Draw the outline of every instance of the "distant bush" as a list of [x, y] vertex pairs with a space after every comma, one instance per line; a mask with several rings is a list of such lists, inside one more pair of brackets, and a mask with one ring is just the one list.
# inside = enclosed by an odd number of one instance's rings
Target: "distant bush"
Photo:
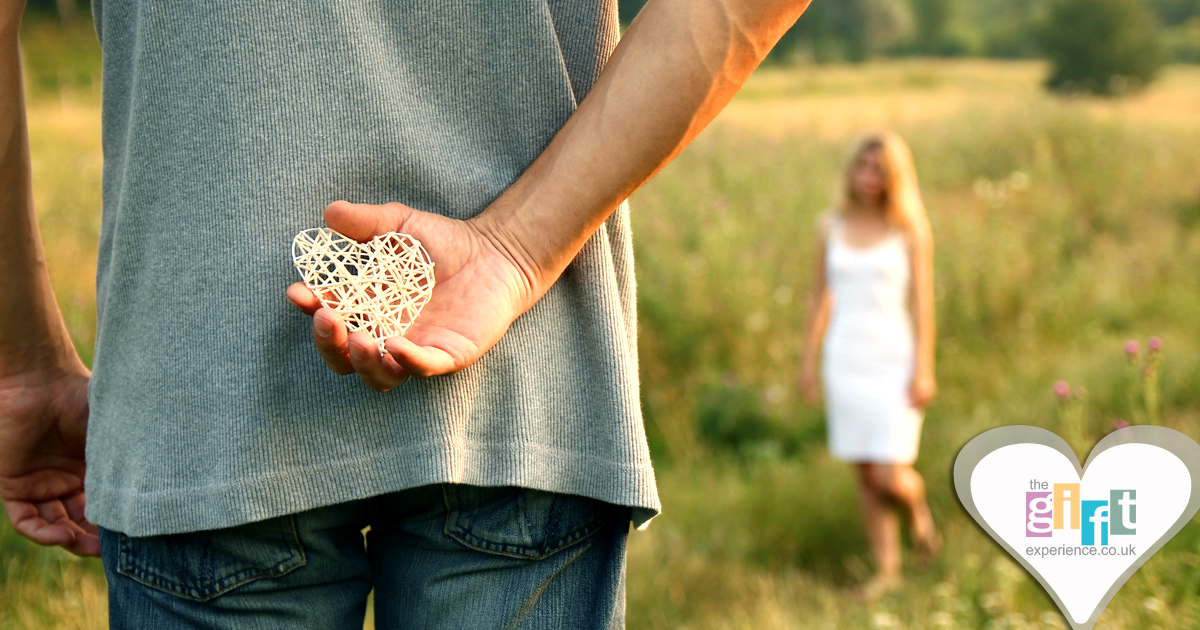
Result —
[[[814, 2], [767, 57], [773, 62], [813, 61], [818, 62], [860, 61], [877, 56], [978, 56], [998, 58], [1036, 58], [1046, 53], [1037, 34], [1040, 18], [1060, 3], [1055, 0], [841, 0], [837, 2]], [[1072, 3], [1076, 10], [1104, 14], [1108, 4], [1125, 5], [1119, 16], [1131, 8], [1143, 15], [1130, 24], [1115, 21], [1124, 30], [1141, 25], [1144, 38], [1159, 37], [1167, 60], [1185, 63], [1200, 63], [1200, 0], [1128, 0], [1124, 2], [1077, 0]], [[631, 22], [648, 0], [619, 0], [619, 18], [625, 25]], [[1126, 90], [1139, 84], [1129, 80], [1133, 75], [1124, 70], [1115, 74], [1114, 86]], [[1075, 28], [1075, 21], [1066, 21], [1061, 28]], [[1076, 82], [1064, 89], [1084, 90]], [[1109, 48], [1109, 44], [1094, 42], [1097, 49]], [[35, 0], [47, 6], [56, 0]], [[1153, 37], [1144, 33], [1161, 28]], [[1057, 28], [1049, 36], [1059, 40]]]
[[774, 441], [776, 420], [764, 410], [756, 390], [738, 383], [711, 384], [700, 391], [698, 403], [698, 422], [701, 435], [712, 444], [731, 447], [736, 450], [750, 444]]
[[1165, 26], [1177, 26], [1200, 17], [1200, 0], [1146, 0], [1149, 5]]
[[887, 51], [910, 37], [914, 31], [914, 18], [908, 0], [843, 0], [832, 3], [813, 3], [798, 22], [781, 40], [771, 54], [773, 60], [799, 57], [818, 62], [843, 61], [860, 62]]
[[1184, 63], [1200, 63], [1200, 14], [1181, 24], [1164, 30], [1163, 35], [1163, 42], [1169, 57], [1172, 61]]
[[928, 55], [946, 57], [954, 57], [978, 54], [982, 48], [983, 41], [977, 29], [961, 20], [963, 0], [908, 0], [912, 8], [915, 29], [911, 37], [893, 48], [892, 52], [902, 55]]
[[790, 419], [786, 420], [776, 411], [771, 411], [763, 401], [764, 393], [738, 381], [730, 372], [719, 382], [706, 384], [700, 388], [697, 398], [697, 425], [699, 435], [716, 448], [733, 452], [743, 459], [770, 459], [795, 455], [808, 445], [822, 443], [826, 435], [820, 412], [812, 410], [789, 410]]
[[1053, 90], [1063, 92], [1086, 92], [1105, 95], [1113, 95], [1139, 89], [1151, 82], [1165, 61], [1165, 54], [1159, 39], [1156, 18], [1140, 0], [1052, 0], [1048, 8], [1047, 17], [1037, 32], [1038, 44], [1054, 67], [1046, 85]]

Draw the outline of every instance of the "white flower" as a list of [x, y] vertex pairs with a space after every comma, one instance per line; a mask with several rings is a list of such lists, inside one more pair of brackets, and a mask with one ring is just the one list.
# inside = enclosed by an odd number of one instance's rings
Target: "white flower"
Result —
[[991, 181], [985, 178], [981, 177], [975, 180], [973, 184], [973, 190], [976, 196], [982, 199], [990, 199], [994, 193], [994, 187]]
[[785, 285], [781, 285], [776, 287], [773, 293], [773, 298], [776, 303], [781, 304], [789, 303], [793, 298], [794, 293], [792, 287]]
[[937, 583], [933, 588], [933, 593], [936, 597], [943, 598], [949, 598], [954, 597], [956, 590], [955, 586], [953, 584], [946, 582]]
[[748, 331], [753, 332], [759, 332], [767, 328], [769, 320], [765, 312], [757, 312], [748, 316], [745, 321], [745, 326]]
[[777, 384], [767, 387], [763, 392], [763, 397], [766, 403], [770, 405], [778, 404], [783, 401], [786, 395], [786, 389], [782, 386]]
[[1060, 613], [1052, 611], [1044, 611], [1039, 615], [1038, 620], [1041, 624], [1050, 628], [1065, 629], [1066, 626]]
[[1001, 593], [995, 592], [984, 593], [980, 598], [980, 605], [988, 612], [994, 614], [1002, 608], [1003, 604], [1003, 597]]
[[1030, 182], [1029, 177], [1025, 172], [1017, 170], [1010, 174], [1007, 181], [1007, 184], [1009, 188], [1015, 191], [1023, 191], [1028, 189]]
[[873, 614], [871, 618], [871, 628], [878, 630], [898, 629], [902, 627], [898, 618], [892, 613], [880, 611]]
[[995, 562], [994, 567], [999, 574], [1008, 580], [1015, 582], [1024, 579], [1026, 573], [1016, 563], [1006, 558], [1002, 558], [998, 557]]

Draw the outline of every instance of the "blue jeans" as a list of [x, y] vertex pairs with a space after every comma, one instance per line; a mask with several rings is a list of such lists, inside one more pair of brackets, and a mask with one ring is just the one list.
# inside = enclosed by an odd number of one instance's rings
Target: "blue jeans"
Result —
[[109, 584], [111, 630], [199, 628], [251, 630], [285, 629], [362, 630], [369, 591], [375, 588], [375, 620], [377, 629], [485, 629], [489, 628], [602, 629], [624, 628], [625, 551], [630, 509], [583, 497], [522, 489], [446, 484], [427, 486], [220, 530], [137, 538], [101, 528], [102, 557]]

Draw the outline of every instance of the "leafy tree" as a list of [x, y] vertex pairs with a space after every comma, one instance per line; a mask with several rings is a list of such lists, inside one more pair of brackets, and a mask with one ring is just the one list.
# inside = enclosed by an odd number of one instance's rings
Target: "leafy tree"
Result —
[[[833, 2], [814, 1], [793, 28], [786, 33], [769, 57], [775, 61], [800, 53], [819, 62], [842, 60], [861, 61], [887, 50], [911, 34], [913, 29], [913, 19], [910, 0], [837, 0]], [[645, 4], [647, 0], [619, 0], [619, 17], [623, 23], [630, 23]], [[933, 0], [953, 3], [958, 0]]]
[[809, 49], [814, 60], [819, 62], [840, 60], [861, 61], [886, 51], [909, 36], [913, 29], [913, 18], [909, 3], [905, 0], [839, 0], [835, 2], [813, 2], [793, 28], [784, 36], [771, 55], [776, 58], [792, 55], [801, 50]]
[[1200, 16], [1200, 0], [1148, 0], [1148, 4], [1164, 25], [1169, 26], [1178, 26]]
[[1051, 0], [1045, 20], [1037, 31], [1038, 44], [1054, 67], [1046, 85], [1052, 90], [1066, 92], [1088, 92], [1105, 95], [1112, 95], [1139, 89], [1151, 82], [1165, 61], [1165, 56], [1159, 37], [1156, 18], [1140, 0]]
[[969, 54], [973, 47], [968, 35], [955, 27], [961, 12], [962, 0], [909, 0], [915, 22], [915, 32], [912, 40], [902, 47], [901, 52], [945, 56], [959, 56]]

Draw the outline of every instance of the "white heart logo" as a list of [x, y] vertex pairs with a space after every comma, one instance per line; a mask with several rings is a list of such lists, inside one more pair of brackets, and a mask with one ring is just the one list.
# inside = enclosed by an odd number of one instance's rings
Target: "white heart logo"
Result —
[[1092, 451], [1085, 466], [1081, 468], [1073, 451], [1058, 435], [1034, 426], [1009, 426], [990, 430], [973, 439], [960, 452], [954, 464], [954, 485], [961, 502], [980, 526], [1013, 556], [1042, 584], [1075, 630], [1090, 630], [1118, 590], [1141, 565], [1189, 522], [1200, 506], [1200, 492], [1192, 492], [1200, 483], [1200, 445], [1182, 433], [1159, 426], [1132, 426], [1108, 434]]
[[326, 307], [338, 310], [345, 322], [350, 333], [365, 330], [375, 338], [382, 356], [386, 339], [404, 334], [430, 298], [434, 285], [434, 265], [428, 253], [418, 241], [410, 235], [392, 232], [379, 235], [364, 243], [360, 243], [328, 228], [313, 228], [298, 233], [292, 243], [293, 262], [304, 282]]

